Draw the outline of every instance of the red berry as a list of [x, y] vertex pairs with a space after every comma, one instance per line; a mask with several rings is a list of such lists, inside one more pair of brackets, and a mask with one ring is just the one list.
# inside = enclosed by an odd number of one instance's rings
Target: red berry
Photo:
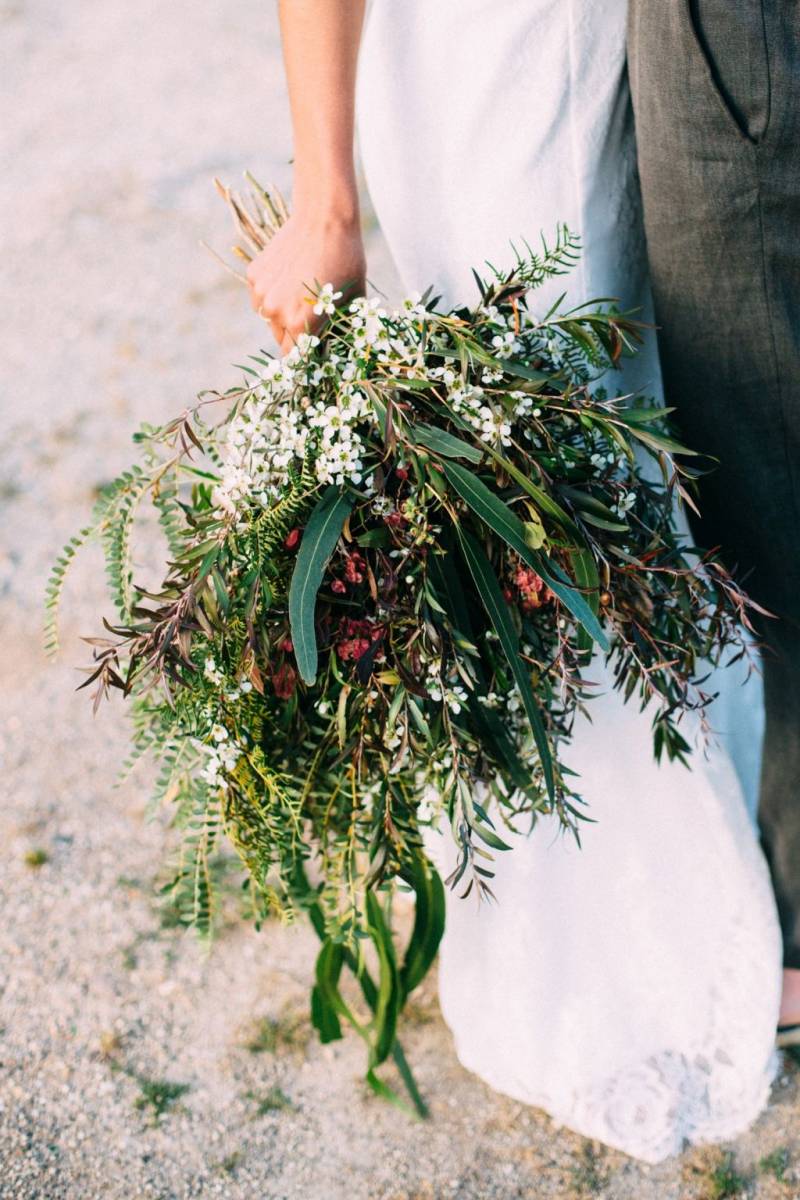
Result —
[[293, 667], [288, 664], [283, 664], [274, 673], [272, 677], [272, 682], [275, 693], [280, 698], [286, 700], [290, 699], [294, 693], [297, 681], [297, 675]]

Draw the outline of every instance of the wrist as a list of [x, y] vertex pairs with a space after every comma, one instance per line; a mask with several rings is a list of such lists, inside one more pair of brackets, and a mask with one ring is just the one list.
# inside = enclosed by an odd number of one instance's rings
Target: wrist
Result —
[[326, 227], [358, 227], [360, 223], [360, 211], [358, 191], [353, 170], [331, 175], [321, 171], [307, 171], [296, 167], [293, 190], [293, 213], [302, 220]]

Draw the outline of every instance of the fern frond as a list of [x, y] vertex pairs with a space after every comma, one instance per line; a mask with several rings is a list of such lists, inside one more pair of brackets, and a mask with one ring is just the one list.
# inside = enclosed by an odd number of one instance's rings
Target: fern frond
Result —
[[[121, 786], [144, 757], [151, 756], [156, 759], [173, 762], [178, 748], [178, 726], [174, 720], [174, 713], [170, 710], [173, 721], [159, 726], [151, 721], [141, 728], [136, 728], [136, 714], [134, 709], [134, 730], [130, 752], [122, 764], [114, 786], [117, 788]], [[163, 789], [161, 785], [164, 766], [162, 766], [156, 785], [157, 794], [149, 802], [146, 817], [151, 820], [154, 811], [162, 802], [169, 789], [169, 780], [165, 781]]]
[[58, 653], [59, 647], [58, 629], [60, 602], [67, 574], [79, 549], [97, 533], [97, 525], [89, 525], [82, 529], [67, 542], [52, 569], [45, 589], [45, 608], [44, 647], [47, 655], [52, 658]]
[[138, 505], [151, 483], [150, 477], [139, 466], [134, 466], [120, 477], [113, 493], [109, 498], [100, 527], [100, 534], [105, 547], [106, 573], [113, 601], [122, 619], [126, 621], [131, 620], [131, 612], [134, 602], [132, 578], [133, 573], [130, 552], [131, 533]]
[[159, 808], [172, 801], [179, 803], [175, 821], [180, 825], [186, 817], [180, 801], [191, 801], [192, 771], [198, 765], [199, 755], [193, 740], [184, 733], [178, 733], [178, 724], [171, 727], [156, 731], [151, 742], [146, 748], [146, 752], [151, 752], [160, 759], [160, 769], [147, 806], [145, 815], [147, 820], [152, 820]]
[[259, 568], [281, 544], [294, 526], [301, 520], [318, 486], [311, 464], [305, 459], [299, 471], [290, 471], [289, 486], [285, 495], [271, 508], [264, 511], [252, 523], [249, 535], [251, 556]]
[[168, 474], [162, 477], [157, 490], [154, 490], [153, 503], [158, 512], [158, 520], [166, 538], [170, 554], [176, 556], [184, 547], [184, 540], [185, 520], [183, 512], [178, 502], [178, 489], [177, 482], [173, 474]]
[[517, 253], [517, 269], [515, 273], [531, 290], [541, 286], [547, 279], [567, 273], [572, 270], [580, 256], [581, 247], [580, 238], [569, 230], [568, 225], [560, 224], [557, 228], [556, 239], [554, 245], [549, 245], [543, 235], [541, 253], [534, 252], [529, 244], [525, 242], [525, 254]]
[[224, 794], [222, 806], [225, 832], [269, 908], [289, 916], [291, 907], [288, 886], [279, 891], [270, 879], [274, 870], [282, 871], [287, 878], [294, 874], [294, 866], [305, 854], [302, 838], [300, 806], [290, 794], [281, 775], [270, 767], [262, 751], [257, 747], [249, 755], [241, 757], [233, 773], [233, 783]]
[[163, 890], [171, 896], [180, 923], [194, 928], [201, 938], [207, 939], [211, 936], [215, 906], [215, 897], [209, 863], [210, 856], [215, 846], [220, 826], [219, 803], [216, 794], [201, 780], [194, 778], [191, 782], [191, 791], [186, 798], [190, 801], [179, 856], [178, 869], [172, 881]]

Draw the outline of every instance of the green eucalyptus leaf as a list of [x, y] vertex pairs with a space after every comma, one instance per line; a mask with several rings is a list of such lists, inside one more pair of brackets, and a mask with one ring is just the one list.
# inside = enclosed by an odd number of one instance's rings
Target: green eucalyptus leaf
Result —
[[463, 458], [477, 464], [482, 460], [483, 454], [480, 449], [458, 438], [444, 430], [426, 425], [415, 426], [413, 433], [413, 440], [440, 455], [450, 458]]
[[698, 457], [700, 452], [688, 448], [671, 438], [633, 425], [629, 426], [631, 435], [650, 448], [672, 454]]
[[523, 523], [509, 507], [475, 475], [457, 464], [443, 463], [443, 469], [449, 482], [477, 516], [512, 548], [531, 568], [537, 572], [593, 639], [604, 649], [608, 650], [608, 641], [594, 612], [586, 600], [547, 557], [539, 554], [527, 544]]
[[406, 949], [400, 974], [400, 982], [405, 997], [414, 990], [426, 975], [436, 956], [445, 927], [445, 896], [442, 882], [437, 872], [418, 855], [403, 872], [403, 877], [413, 889], [415, 894], [415, 919], [411, 937]]
[[316, 679], [318, 660], [315, 629], [316, 599], [323, 575], [352, 507], [352, 500], [337, 487], [332, 485], [324, 492], [313, 511], [304, 532], [291, 581], [289, 593], [289, 615], [295, 656], [301, 677], [310, 686]]
[[503, 841], [491, 826], [480, 820], [474, 822], [472, 827], [484, 843], [495, 849], [502, 851], [509, 851], [511, 848], [509, 844]]
[[316, 968], [316, 983], [312, 992], [312, 1023], [317, 1030], [323, 1043], [340, 1039], [342, 1034], [339, 1016], [343, 1008], [338, 985], [343, 963], [342, 947], [327, 939], [323, 944], [317, 959]]
[[402, 1004], [401, 986], [391, 933], [383, 915], [378, 898], [373, 891], [368, 891], [366, 899], [367, 926], [378, 956], [379, 970], [378, 994], [373, 1019], [375, 1039], [370, 1056], [370, 1068], [374, 1068], [386, 1059], [391, 1052], [395, 1039], [398, 1015]]
[[479, 543], [463, 529], [459, 529], [458, 534], [464, 555], [487, 613], [496, 632], [522, 698], [538, 751], [548, 793], [552, 802], [555, 798], [555, 785], [552, 754], [542, 715], [533, 692], [528, 668], [520, 657], [518, 635], [494, 571]]

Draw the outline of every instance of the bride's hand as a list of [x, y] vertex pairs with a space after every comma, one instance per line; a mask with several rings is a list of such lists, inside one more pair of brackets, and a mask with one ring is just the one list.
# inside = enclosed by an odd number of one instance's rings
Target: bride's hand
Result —
[[269, 243], [248, 266], [246, 274], [252, 307], [268, 322], [283, 354], [289, 351], [301, 332], [317, 332], [326, 320], [325, 313], [315, 313], [316, 293], [323, 284], [332, 283], [335, 292], [343, 292], [338, 304], [364, 292], [366, 264], [358, 211], [350, 217], [293, 213]]

